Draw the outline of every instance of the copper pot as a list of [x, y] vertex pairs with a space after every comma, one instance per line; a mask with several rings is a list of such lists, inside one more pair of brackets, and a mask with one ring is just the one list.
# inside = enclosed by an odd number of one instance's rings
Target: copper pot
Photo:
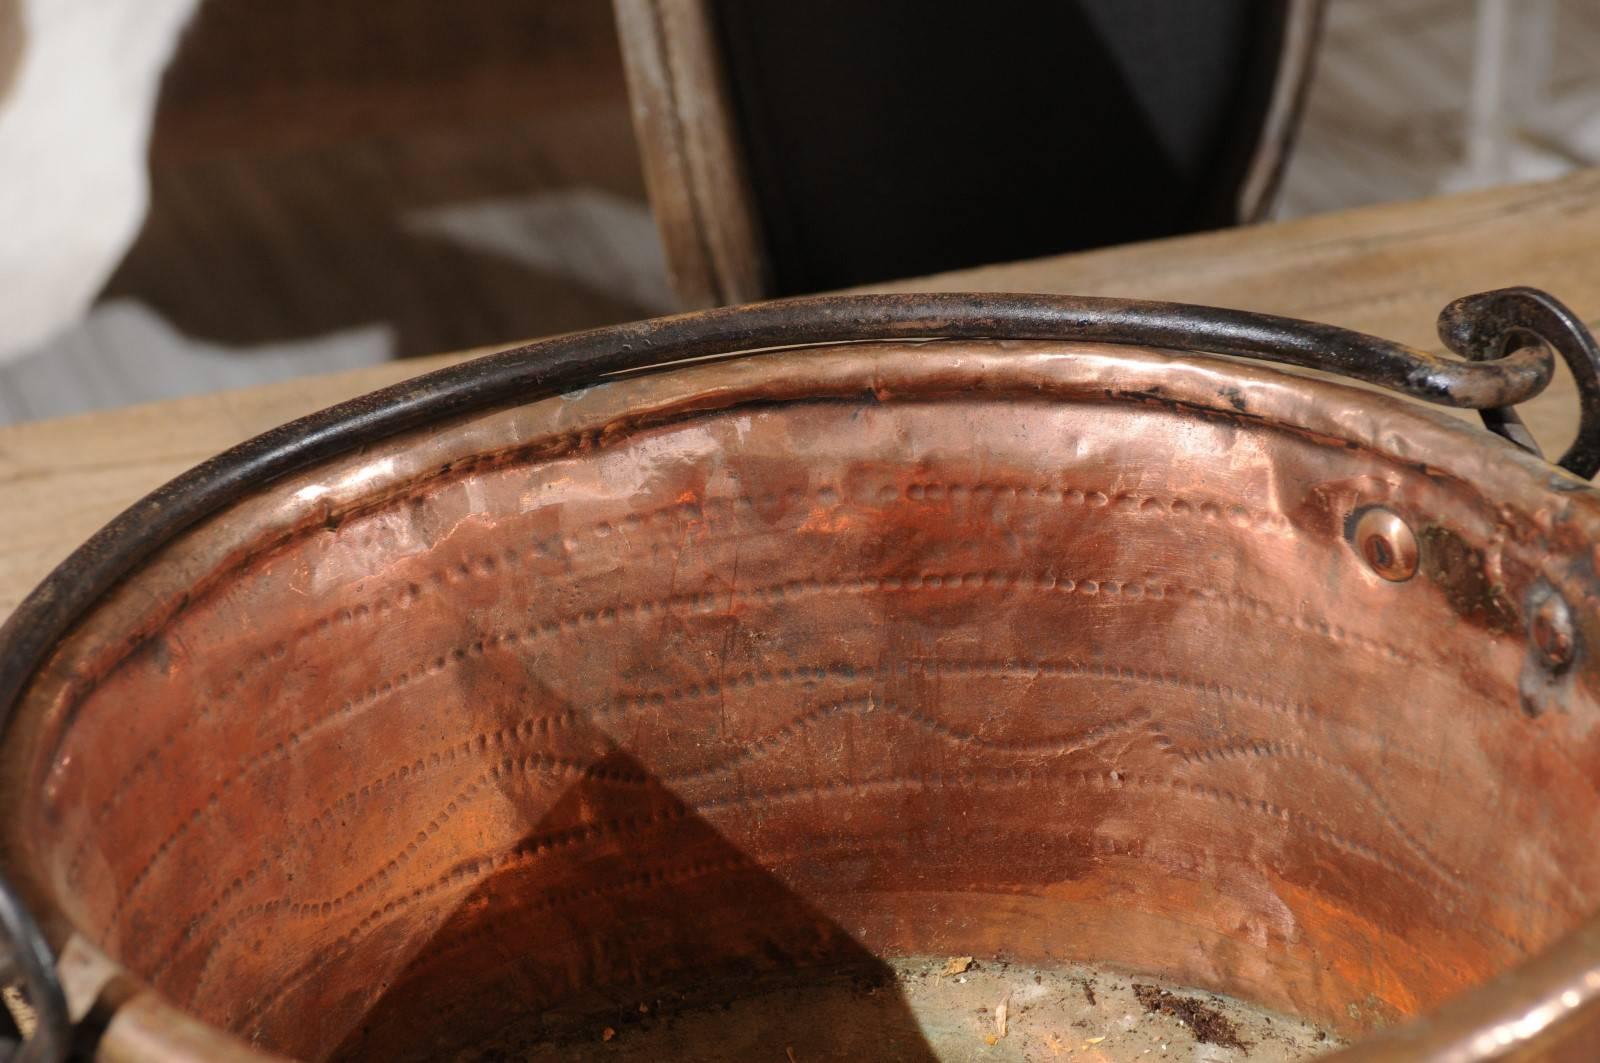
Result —
[[1586, 478], [1596, 466], [1595, 346], [1549, 296], [1514, 289], [1456, 303], [1441, 324], [1460, 361], [1309, 323], [1194, 307], [1014, 296], [853, 297], [766, 304], [580, 334], [449, 369], [299, 421], [214, 459], [138, 504], [65, 562], [0, 631], [6, 935], [39, 1014], [34, 1059], [76, 1044], [106, 1060], [403, 1057], [457, 1050], [516, 1023], [588, 1015], [638, 987], [752, 980], [907, 954], [1002, 956], [1033, 964], [1104, 961], [1255, 1000], [1323, 1022], [1355, 1042], [1342, 1060], [1593, 1059], [1600, 1039], [1600, 787], [1600, 666], [1594, 653], [1600, 493], [1522, 447], [1407, 399], [1228, 357], [1236, 354], [1343, 372], [1417, 398], [1484, 409], [1491, 427], [1528, 445], [1510, 408], [1546, 385], [1554, 347], [1572, 363], [1587, 403], [1583, 432], [1563, 462]]

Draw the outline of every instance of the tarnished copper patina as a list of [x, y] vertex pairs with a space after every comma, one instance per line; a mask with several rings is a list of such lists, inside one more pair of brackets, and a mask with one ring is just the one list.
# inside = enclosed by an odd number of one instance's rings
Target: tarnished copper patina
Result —
[[[453, 1054], [520, 1027], [551, 1038], [646, 992], [750, 984], [914, 954], [1000, 957], [1027, 964], [1106, 963], [1236, 995], [1316, 1020], [1351, 1040], [1340, 1061], [1594, 1060], [1600, 1050], [1600, 635], [1596, 615], [1600, 495], [1577, 476], [1427, 405], [1200, 350], [1344, 369], [1389, 387], [1469, 407], [1509, 407], [1549, 380], [1547, 337], [1571, 359], [1585, 337], [1556, 336], [1506, 295], [1509, 316], [1448, 319], [1462, 362], [1318, 326], [1195, 308], [998, 296], [798, 301], [590, 333], [473, 364], [330, 411], [224, 456], [138, 506], [66, 564], [3, 630], [5, 872], [41, 927], [75, 1025], [53, 1019], [47, 984], [39, 1058], [70, 1036], [104, 1060], [401, 1059]], [[814, 345], [722, 360], [702, 357], [798, 343]]]

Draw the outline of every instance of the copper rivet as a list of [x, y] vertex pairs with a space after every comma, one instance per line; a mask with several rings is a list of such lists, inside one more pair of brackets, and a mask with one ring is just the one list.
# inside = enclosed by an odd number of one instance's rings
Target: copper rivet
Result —
[[1545, 666], [1553, 670], [1561, 669], [1571, 662], [1574, 646], [1574, 635], [1570, 610], [1566, 602], [1559, 594], [1551, 591], [1542, 598], [1535, 607], [1530, 622], [1531, 637]]
[[1381, 507], [1371, 507], [1360, 515], [1355, 529], [1354, 542], [1359, 553], [1376, 574], [1387, 580], [1398, 582], [1411, 578], [1417, 570], [1419, 557], [1417, 541], [1410, 527], [1396, 513]]

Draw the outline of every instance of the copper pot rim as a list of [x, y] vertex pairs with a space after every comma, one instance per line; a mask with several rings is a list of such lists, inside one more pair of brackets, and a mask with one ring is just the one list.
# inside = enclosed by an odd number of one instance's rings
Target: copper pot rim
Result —
[[[415, 430], [479, 417], [497, 409], [530, 410], [542, 399], [575, 391], [618, 375], [668, 371], [729, 381], [719, 403], [738, 401], [737, 377], [752, 363], [741, 357], [771, 348], [748, 349], [735, 338], [727, 360], [698, 365], [679, 360], [602, 368], [581, 351], [576, 372], [566, 379], [528, 356], [550, 348], [539, 344], [470, 362], [322, 411], [251, 440], [181, 476], [131, 508], [62, 563], [0, 629], [0, 723], [7, 731], [8, 761], [15, 767], [14, 716], [39, 667], [64, 637], [126, 576], [192, 529], [254, 491], [381, 439], [402, 443]], [[1515, 498], [1532, 508], [1544, 496], [1575, 504], [1586, 532], [1600, 536], [1600, 491], [1493, 435], [1427, 406], [1345, 384], [1156, 342], [1171, 336], [1134, 330], [1138, 337], [1099, 343], [1065, 342], [1055, 356], [1089, 382], [1096, 357], [1142, 368], [1163, 379], [1166, 393], [1108, 396], [1119, 400], [1171, 402], [1189, 414], [1210, 413], [1366, 447], [1377, 456], [1434, 476], [1470, 459], [1478, 488], [1484, 495]], [[1496, 982], [1467, 995], [1435, 1015], [1349, 1049], [1340, 1059], [1488, 1059], [1535, 1036], [1557, 1019], [1600, 998], [1600, 925], [1597, 918]], [[124, 1014], [150, 1031], [163, 1024], [176, 1034], [172, 1043], [148, 1046], [184, 1058], [275, 1059], [193, 1019], [152, 992], [140, 991]], [[959, 334], [950, 344], [861, 348], [828, 343], [817, 364], [832, 357], [855, 365], [913, 351], [924, 368], [938, 349], [972, 351], [975, 339], [1027, 343], [987, 316], [979, 323], [933, 330], [928, 335]], [[1089, 300], [1046, 301], [1073, 307], [1099, 303], [1106, 313], [1133, 308], [1172, 315], [1187, 327], [1217, 312], [1204, 308]], [[838, 300], [785, 300], [784, 311], [826, 318]], [[1304, 329], [1306, 343], [1326, 338], [1326, 327], [1243, 314], [1244, 318]], [[592, 343], [627, 348], [625, 327], [582, 335]], [[55, 941], [66, 942], [72, 933], [49, 903], [41, 905]], [[1241, 380], [1266, 397], [1259, 415], [1239, 402]], [[665, 319], [693, 327], [713, 316], [735, 319], [746, 310]], [[1013, 297], [962, 297], [988, 309]], [[1362, 413], [1355, 421], [1329, 414], [1336, 407]], [[923, 304], [912, 304], [913, 317], [934, 317]], [[14, 805], [15, 793], [0, 799], [0, 808]], [[1035, 348], [1049, 347], [1055, 337], [1042, 337]], [[1016, 362], [1016, 351], [998, 357]]]
[[[614, 435], [763, 402], [855, 398], [867, 387], [879, 401], [957, 401], [970, 397], [1090, 404], [1160, 404], [1180, 416], [1209, 417], [1362, 451], [1398, 470], [1442, 479], [1531, 515], [1558, 489], [1569, 521], [1600, 542], [1600, 491], [1476, 426], [1435, 408], [1343, 383], [1241, 360], [1177, 350], [1067, 341], [937, 340], [822, 345], [758, 360], [737, 358], [684, 364], [669, 374], [621, 376], [584, 390], [582, 403], [567, 402], [575, 393], [453, 418], [382, 442], [380, 451], [332, 458], [272, 483], [269, 490], [240, 500], [174, 537], [181, 550], [161, 548], [135, 570], [140, 579], [166, 586], [193, 585], [260, 548], [349, 517], [374, 502], [407, 496], [479, 464], [560, 458], [576, 440], [605, 441]], [[22, 700], [65, 687], [74, 678], [70, 661], [131, 653], [128, 643], [149, 620], [147, 599], [126, 586], [111, 589], [90, 611], [98, 623], [63, 640], [74, 652], [35, 675]], [[1101, 384], [1110, 378], [1134, 385], [1109, 393]], [[1554, 567], [1545, 576], [1556, 586], [1568, 582]]]

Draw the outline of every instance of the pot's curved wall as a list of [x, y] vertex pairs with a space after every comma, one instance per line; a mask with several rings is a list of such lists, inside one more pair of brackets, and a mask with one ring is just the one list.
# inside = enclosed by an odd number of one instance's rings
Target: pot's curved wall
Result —
[[[1030, 962], [1109, 961], [1242, 995], [1357, 1032], [1416, 1013], [1517, 963], [1590, 915], [1600, 894], [1600, 859], [1587, 834], [1600, 812], [1586, 605], [1590, 497], [1549, 493], [1515, 462], [1477, 482], [1405, 459], [1404, 448], [1473, 437], [1418, 416], [1411, 435], [1384, 447], [1366, 413], [1302, 415], [1323, 386], [1212, 361], [1088, 347], [963, 344], [808, 352], [626, 381], [435, 431], [290, 481], [196, 531], [128, 585], [59, 655], [29, 700], [48, 756], [30, 813], [45, 838], [34, 863], [69, 917], [108, 951], [199, 1016], [287, 1054], [423, 1052], [531, 1016], [580, 1015], [623, 988], [772, 974], [906, 953], [1005, 955]], [[1420, 573], [1400, 584], [1379, 578], [1346, 538], [1353, 514], [1377, 503], [1402, 516], [1421, 542]], [[1526, 613], [1553, 588], [1580, 618], [1575, 664], [1551, 672], [1530, 651]]]

